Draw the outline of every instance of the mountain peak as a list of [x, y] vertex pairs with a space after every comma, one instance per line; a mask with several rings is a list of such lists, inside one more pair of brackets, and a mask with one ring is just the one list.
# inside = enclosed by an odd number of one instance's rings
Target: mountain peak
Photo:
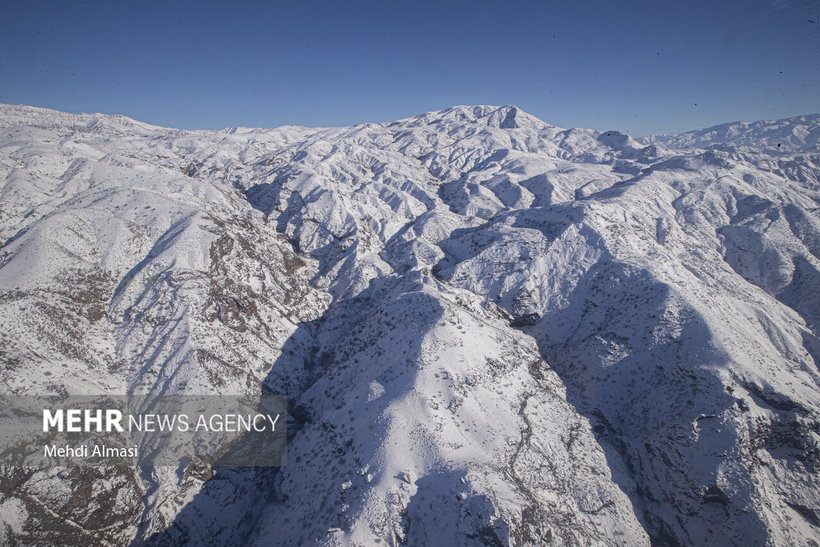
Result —
[[538, 129], [551, 126], [538, 118], [513, 105], [498, 106], [492, 105], [458, 105], [440, 110], [423, 113], [401, 121], [406, 122], [411, 126], [440, 124], [445, 123], [473, 124], [504, 129], [515, 129], [519, 128]]

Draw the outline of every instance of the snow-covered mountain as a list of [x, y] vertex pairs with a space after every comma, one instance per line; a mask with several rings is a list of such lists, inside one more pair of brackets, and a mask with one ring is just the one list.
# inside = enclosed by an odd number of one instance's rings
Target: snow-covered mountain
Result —
[[514, 107], [460, 106], [389, 123], [318, 129], [296, 127], [186, 131], [149, 126], [120, 116], [76, 115], [22, 106], [0, 106], [0, 377], [3, 393], [287, 394], [291, 405], [288, 465], [278, 469], [0, 469], [0, 533], [3, 543], [306, 544], [677, 545], [788, 545], [820, 543], [820, 249], [818, 116], [726, 126], [639, 142], [621, 133], [554, 127]]
[[750, 122], [740, 122], [728, 123], [675, 135], [667, 135], [651, 136], [641, 140], [645, 143], [659, 143], [671, 148], [678, 149], [694, 147], [705, 148], [714, 146], [719, 147], [749, 147], [771, 153], [817, 152], [820, 135], [820, 114], [794, 116], [788, 119]]

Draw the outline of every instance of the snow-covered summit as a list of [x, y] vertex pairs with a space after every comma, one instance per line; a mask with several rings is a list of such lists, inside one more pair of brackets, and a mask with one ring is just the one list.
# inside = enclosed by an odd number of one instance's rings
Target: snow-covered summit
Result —
[[393, 122], [394, 125], [405, 125], [409, 126], [446, 124], [451, 123], [461, 124], [480, 125], [506, 129], [520, 128], [538, 129], [551, 126], [513, 105], [501, 106], [475, 105], [473, 106], [456, 106], [440, 110], [417, 115], [406, 119]]

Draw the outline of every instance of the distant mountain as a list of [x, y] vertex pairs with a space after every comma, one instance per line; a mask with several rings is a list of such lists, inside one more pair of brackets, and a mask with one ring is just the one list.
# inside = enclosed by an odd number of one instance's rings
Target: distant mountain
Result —
[[186, 131], [149, 126], [121, 116], [77, 115], [8, 104], [0, 107], [0, 374], [1, 394], [238, 394], [283, 393], [290, 401], [288, 465], [274, 470], [167, 468], [4, 469], [0, 475], [0, 542], [8, 544], [217, 544], [650, 545], [808, 545], [820, 542], [820, 252], [818, 116], [730, 125], [638, 142], [619, 132], [556, 128], [513, 106], [459, 106], [388, 123], [345, 127]]
[[820, 114], [812, 114], [777, 120], [728, 123], [675, 135], [664, 135], [654, 136], [643, 139], [643, 143], [659, 143], [670, 148], [677, 149], [694, 147], [701, 148], [726, 145], [737, 147], [749, 147], [781, 153], [806, 152], [817, 152], [820, 138]]

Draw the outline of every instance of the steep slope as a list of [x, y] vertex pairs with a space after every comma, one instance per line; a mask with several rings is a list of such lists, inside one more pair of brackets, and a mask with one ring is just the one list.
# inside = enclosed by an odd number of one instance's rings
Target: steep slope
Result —
[[[284, 393], [292, 403], [288, 466], [274, 471], [221, 469], [208, 473], [103, 468], [80, 472], [7, 469], [0, 484], [6, 540], [178, 544], [208, 540], [267, 544], [372, 542], [530, 544], [792, 544], [820, 540], [818, 337], [820, 230], [816, 115], [638, 142], [618, 132], [555, 128], [514, 107], [455, 107], [390, 123], [326, 129], [286, 128], [187, 132], [150, 126], [117, 116], [73, 115], [26, 107], [0, 106], [0, 238], [0, 356], [5, 393]], [[787, 134], [795, 136], [786, 151], [770, 145]], [[89, 484], [103, 486], [88, 500]]]

